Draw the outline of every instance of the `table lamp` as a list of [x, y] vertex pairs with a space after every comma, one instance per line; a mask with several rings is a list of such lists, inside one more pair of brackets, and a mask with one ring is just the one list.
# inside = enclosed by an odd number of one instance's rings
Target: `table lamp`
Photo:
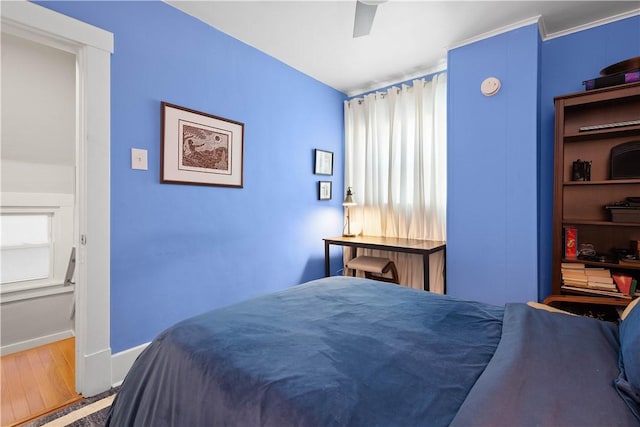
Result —
[[346, 216], [347, 220], [346, 225], [346, 232], [343, 233], [343, 236], [348, 237], [355, 237], [356, 234], [351, 232], [350, 216], [350, 212], [349, 208], [356, 205], [353, 199], [353, 194], [350, 186], [349, 188], [348, 186], [346, 196], [344, 200], [342, 205], [346, 207]]

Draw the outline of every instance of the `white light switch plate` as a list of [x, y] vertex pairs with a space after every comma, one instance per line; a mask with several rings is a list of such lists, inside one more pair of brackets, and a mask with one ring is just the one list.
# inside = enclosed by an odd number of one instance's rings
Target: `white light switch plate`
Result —
[[131, 169], [146, 170], [148, 169], [147, 150], [141, 149], [131, 148]]

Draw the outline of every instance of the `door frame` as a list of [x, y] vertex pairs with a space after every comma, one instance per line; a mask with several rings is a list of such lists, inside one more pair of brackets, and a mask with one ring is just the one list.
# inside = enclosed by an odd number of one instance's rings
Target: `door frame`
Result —
[[77, 261], [75, 299], [76, 308], [75, 321], [76, 347], [76, 390], [85, 396], [92, 396], [110, 388], [112, 384], [111, 371], [110, 322], [110, 56], [113, 51], [113, 34], [46, 8], [26, 1], [2, 2], [0, 10], [2, 31], [26, 39], [75, 54], [77, 71], [76, 134], [76, 201], [77, 223], [73, 244], [77, 247]]

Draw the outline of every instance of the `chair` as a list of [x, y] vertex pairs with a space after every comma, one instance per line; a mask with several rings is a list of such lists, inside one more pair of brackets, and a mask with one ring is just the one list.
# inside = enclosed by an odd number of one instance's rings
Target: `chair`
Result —
[[[356, 270], [363, 271], [366, 278], [370, 279], [399, 284], [398, 274], [394, 262], [386, 258], [367, 256], [358, 256], [347, 262], [346, 267], [350, 269], [354, 270], [354, 276]], [[390, 273], [391, 277], [383, 276], [388, 273]]]

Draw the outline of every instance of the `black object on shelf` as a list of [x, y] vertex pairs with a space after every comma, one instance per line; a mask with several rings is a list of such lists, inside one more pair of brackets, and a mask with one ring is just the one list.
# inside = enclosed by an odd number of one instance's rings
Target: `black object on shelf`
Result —
[[572, 169], [572, 181], [591, 181], [591, 167], [592, 161], [583, 161], [579, 159], [573, 162]]
[[577, 258], [580, 260], [585, 261], [604, 263], [617, 263], [617, 259], [610, 254], [597, 253], [592, 255], [579, 254]]
[[600, 77], [583, 81], [586, 90], [590, 90], [602, 88], [640, 81], [640, 56], [621, 61], [603, 68], [600, 72]]
[[633, 70], [635, 71], [625, 72], [609, 75], [583, 81], [583, 85], [585, 86], [585, 90], [590, 90], [602, 88], [640, 81], [640, 70]]
[[606, 209], [609, 211], [611, 220], [612, 222], [621, 223], [640, 223], [640, 207], [620, 206], [606, 206]]
[[631, 179], [640, 178], [640, 141], [632, 141], [617, 145], [611, 148], [610, 163], [611, 179]]

